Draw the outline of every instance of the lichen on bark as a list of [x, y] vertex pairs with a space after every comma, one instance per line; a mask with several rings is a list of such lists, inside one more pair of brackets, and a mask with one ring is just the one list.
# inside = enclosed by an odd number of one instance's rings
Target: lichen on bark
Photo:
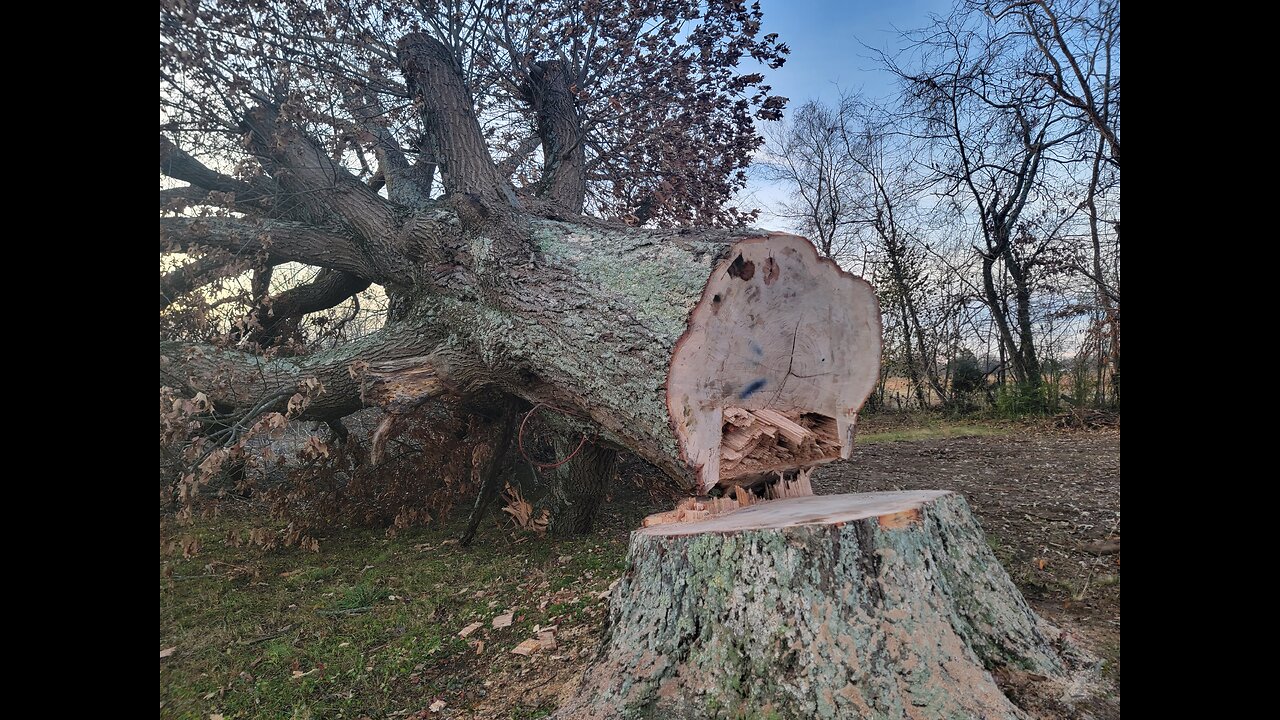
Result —
[[[1004, 695], [991, 673], [1018, 670], [1065, 684], [1073, 672], [1087, 672], [1076, 652], [1070, 668], [1054, 645], [1059, 634], [1034, 614], [992, 554], [963, 499], [949, 492], [901, 493], [911, 511], [907, 519], [874, 515], [854, 520], [663, 535], [663, 526], [633, 533], [626, 572], [613, 595], [607, 629], [598, 656], [557, 718], [895, 718], [1024, 718], [1028, 716]], [[859, 496], [799, 499], [803, 502], [857, 503]]]

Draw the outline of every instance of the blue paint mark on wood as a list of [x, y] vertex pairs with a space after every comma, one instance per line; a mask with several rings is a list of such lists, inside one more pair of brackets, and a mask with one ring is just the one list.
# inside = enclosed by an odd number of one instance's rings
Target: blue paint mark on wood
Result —
[[746, 399], [766, 385], [767, 380], [762, 378], [752, 382], [739, 395], [739, 399]]
[[754, 341], [750, 341], [749, 346], [753, 354], [757, 357], [763, 357], [763, 348]]

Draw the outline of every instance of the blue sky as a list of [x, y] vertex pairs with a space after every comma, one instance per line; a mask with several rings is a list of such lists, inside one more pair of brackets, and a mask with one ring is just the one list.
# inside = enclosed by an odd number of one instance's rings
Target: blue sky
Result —
[[846, 89], [862, 91], [871, 96], [881, 96], [892, 92], [892, 81], [887, 73], [877, 68], [864, 44], [877, 48], [889, 49], [897, 45], [896, 31], [917, 28], [927, 24], [929, 13], [945, 14], [951, 8], [951, 0], [906, 0], [877, 2], [866, 0], [759, 0], [764, 14], [763, 33], [776, 32], [792, 50], [785, 65], [780, 69], [767, 72], [767, 80], [774, 88], [774, 93], [790, 97], [795, 106], [815, 96], [830, 100], [837, 96], [836, 84]]
[[[887, 72], [878, 68], [865, 45], [890, 50], [897, 45], [897, 31], [918, 28], [928, 24], [929, 13], [946, 14], [950, 9], [952, 0], [760, 0], [764, 16], [762, 33], [776, 32], [791, 49], [785, 65], [777, 70], [763, 70], [773, 93], [791, 98], [787, 110], [793, 110], [809, 99], [836, 100], [840, 89], [861, 92], [871, 97], [886, 98], [894, 92], [893, 80]], [[772, 229], [791, 229], [769, 212], [770, 206], [785, 197], [785, 189], [772, 187], [753, 179], [743, 197], [743, 205], [761, 207], [763, 211], [758, 225]]]

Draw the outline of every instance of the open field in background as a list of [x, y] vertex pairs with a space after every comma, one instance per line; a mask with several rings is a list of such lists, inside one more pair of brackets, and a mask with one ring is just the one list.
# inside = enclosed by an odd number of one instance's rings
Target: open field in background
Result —
[[[539, 539], [490, 520], [470, 549], [456, 547], [460, 521], [389, 535], [381, 530], [348, 530], [322, 538], [318, 553], [291, 548], [266, 551], [242, 542], [254, 528], [275, 527], [263, 508], [240, 498], [207, 504], [208, 516], [182, 526], [162, 507], [160, 521], [160, 715], [165, 718], [454, 718], [507, 720], [546, 717], [570, 689], [596, 645], [607, 608], [606, 589], [624, 570], [627, 535], [653, 507], [634, 488], [618, 487], [595, 533], [576, 540]], [[992, 547], [1030, 602], [1044, 617], [1070, 630], [1107, 661], [1106, 671], [1119, 686], [1119, 431], [1066, 432], [1010, 423], [945, 421], [926, 416], [887, 414], [865, 418], [853, 460], [826, 466], [813, 477], [818, 493], [945, 487], [962, 493], [980, 518]], [[527, 657], [513, 654], [514, 647], [551, 627], [556, 646]], [[458, 633], [475, 622], [482, 625], [463, 639]]]
[[[891, 416], [905, 412], [910, 413], [910, 409], [917, 406], [914, 391], [908, 378], [902, 377], [890, 377], [885, 380], [883, 398], [884, 406], [887, 412], [881, 414]], [[1058, 390], [1060, 397], [1071, 397], [1076, 388], [1072, 377], [1068, 372], [1056, 377]], [[925, 392], [927, 404], [932, 408], [942, 407], [942, 400], [932, 388], [926, 387]], [[972, 401], [979, 407], [984, 407], [989, 403], [983, 392], [977, 392]], [[1086, 405], [1092, 400], [1096, 387], [1090, 384], [1086, 399]], [[992, 378], [988, 385], [992, 393], [998, 392], [999, 387]], [[1045, 377], [1046, 384], [1052, 384], [1052, 378]], [[1108, 384], [1107, 391], [1111, 392]]]

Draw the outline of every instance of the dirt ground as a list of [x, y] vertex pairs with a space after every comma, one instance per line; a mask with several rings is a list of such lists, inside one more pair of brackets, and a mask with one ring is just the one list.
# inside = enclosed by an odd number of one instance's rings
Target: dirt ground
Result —
[[820, 494], [908, 489], [948, 489], [961, 493], [979, 518], [994, 551], [1033, 607], [1049, 621], [1082, 637], [1086, 646], [1108, 661], [1107, 673], [1120, 688], [1120, 431], [1065, 432], [1016, 429], [1006, 435], [860, 444], [851, 460], [826, 466], [813, 474], [815, 491]]

